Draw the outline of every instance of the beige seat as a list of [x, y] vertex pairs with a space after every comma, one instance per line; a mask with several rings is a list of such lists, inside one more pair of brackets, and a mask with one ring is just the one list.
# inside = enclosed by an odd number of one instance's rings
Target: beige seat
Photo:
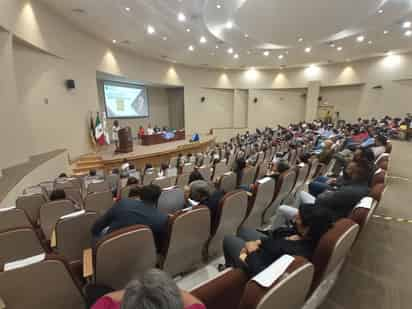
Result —
[[269, 206], [272, 201], [275, 188], [275, 179], [268, 177], [262, 179], [257, 181], [255, 185], [253, 197], [251, 198], [250, 205], [247, 218], [242, 225], [244, 227], [258, 229], [262, 224], [262, 215], [265, 209]]
[[37, 235], [33, 229], [29, 227], [20, 228], [12, 229], [0, 233], [0, 270], [2, 270], [4, 264], [12, 261], [17, 260], [23, 259], [31, 256], [40, 254], [45, 252]]
[[197, 206], [187, 210], [181, 211], [170, 217], [168, 234], [162, 250], [163, 259], [162, 268], [164, 270], [173, 276], [191, 271], [201, 264], [202, 260], [202, 251], [210, 235], [210, 213], [208, 208], [203, 206]]
[[161, 177], [155, 178], [152, 182], [152, 184], [157, 185], [161, 188], [167, 188], [175, 185], [176, 181], [176, 177], [172, 176], [164, 176], [166, 177]]
[[221, 161], [217, 163], [214, 168], [213, 179], [213, 181], [215, 181], [220, 177], [226, 173], [230, 170], [230, 165], [228, 165], [227, 166], [226, 161]]
[[289, 153], [289, 157], [288, 158], [289, 164], [290, 166], [294, 166], [296, 165], [297, 157], [297, 150], [295, 149], [290, 149]]
[[371, 197], [365, 197], [358, 203], [352, 211], [349, 217], [349, 218], [359, 225], [359, 233], [358, 238], [360, 237], [362, 232], [364, 231], [368, 224], [375, 210], [378, 202]]
[[67, 266], [61, 258], [49, 256], [43, 261], [20, 268], [3, 272], [0, 272], [0, 296], [4, 303], [6, 309], [35, 308], [60, 309], [85, 309], [86, 305], [80, 288], [76, 284]]
[[200, 174], [201, 174], [205, 181], [210, 181], [212, 176], [212, 168], [208, 165], [204, 165], [202, 166], [197, 168]]
[[76, 211], [78, 210], [71, 201], [67, 200], [57, 200], [59, 201], [48, 202], [41, 206], [40, 211], [40, 226], [44, 234], [46, 240], [50, 240], [53, 231], [57, 222], [61, 217]]
[[16, 203], [16, 207], [20, 209], [24, 210], [32, 224], [37, 225], [39, 220], [40, 211], [40, 207], [45, 203], [47, 202], [47, 198], [42, 194], [32, 194], [34, 195], [21, 196], [17, 198]]
[[170, 188], [163, 190], [158, 200], [157, 207], [159, 210], [163, 212], [168, 214], [172, 214], [184, 208], [185, 204], [185, 198], [183, 189], [179, 187], [172, 187], [174, 188]]
[[120, 199], [124, 199], [129, 197], [130, 189], [138, 187], [135, 185], [129, 185], [124, 187], [119, 190], [119, 197]]
[[266, 162], [262, 162], [258, 167], [257, 175], [256, 179], [258, 180], [261, 179], [267, 175], [269, 167], [268, 162], [264, 161]]
[[66, 218], [60, 218], [55, 227], [55, 233], [56, 241], [53, 250], [65, 259], [70, 264], [81, 264], [84, 250], [92, 246], [92, 237], [91, 230], [94, 223], [100, 216], [96, 213], [89, 212], [85, 214], [84, 211], [74, 216], [69, 216]]
[[271, 217], [275, 214], [282, 201], [286, 199], [293, 189], [295, 184], [296, 177], [296, 173], [295, 169], [291, 168], [291, 169], [280, 175], [276, 184], [275, 192], [273, 201], [266, 209], [263, 214], [263, 223], [267, 223]]
[[256, 167], [246, 167], [243, 172], [243, 173], [242, 177], [240, 181], [240, 185], [245, 186], [249, 186], [254, 183], [256, 175], [257, 169]]
[[23, 210], [15, 208], [11, 208], [9, 209], [0, 209], [0, 232], [3, 232], [12, 229], [19, 228], [23, 228], [27, 227], [31, 229], [32, 225], [28, 218]]
[[275, 308], [290, 309], [301, 309], [304, 304], [310, 289], [314, 273], [314, 266], [301, 257], [295, 257], [295, 259], [282, 276], [278, 279], [268, 288], [260, 286], [259, 284], [252, 280], [249, 281], [245, 288], [240, 304], [239, 309], [271, 309]]
[[187, 185], [188, 185], [189, 180], [189, 176], [191, 175], [188, 174], [182, 174], [178, 175], [176, 182], [176, 185], [182, 188], [183, 188]]
[[228, 193], [234, 191], [236, 188], [237, 179], [237, 175], [233, 172], [230, 172], [226, 173], [220, 178], [218, 186], [220, 189], [226, 193]]
[[211, 237], [208, 242], [207, 251], [204, 253], [209, 257], [217, 256], [222, 254], [223, 238], [228, 235], [236, 235], [241, 224], [244, 220], [247, 214], [248, 198], [246, 191], [242, 190], [238, 190], [226, 194], [221, 201], [216, 213], [216, 222], [212, 223]]
[[310, 161], [310, 168], [309, 173], [307, 179], [307, 181], [311, 181], [316, 175], [318, 171], [319, 165], [319, 160], [316, 158], [312, 158]]
[[110, 190], [110, 186], [108, 181], [104, 180], [102, 181], [97, 181], [89, 183], [87, 187], [87, 194], [95, 193], [98, 192], [102, 192]]
[[74, 187], [70, 187], [72, 188], [68, 188], [64, 189], [66, 196], [66, 198], [70, 200], [80, 207], [81, 208], [85, 207], [84, 206], [84, 203], [81, 191], [78, 188]]
[[85, 210], [89, 212], [95, 212], [99, 214], [100, 215], [102, 215], [113, 206], [113, 201], [112, 192], [110, 191], [105, 191], [103, 192], [99, 192], [91, 194], [88, 195], [85, 199]]
[[297, 175], [296, 182], [294, 188], [294, 192], [301, 190], [305, 183], [309, 172], [309, 165], [307, 164], [302, 163], [299, 165], [297, 165]]
[[153, 171], [154, 172], [146, 173], [144, 174], [143, 179], [143, 185], [150, 185], [156, 177], [156, 173]]
[[189, 176], [192, 172], [194, 168], [194, 165], [191, 163], [185, 163], [182, 167], [182, 174], [189, 174]]
[[136, 277], [136, 275], [156, 266], [156, 250], [152, 231], [147, 226], [137, 225], [118, 230], [106, 236], [98, 242], [95, 248], [94, 255], [95, 259], [94, 263], [95, 267], [94, 272], [96, 284], [109, 286], [115, 289], [123, 289], [130, 280]]

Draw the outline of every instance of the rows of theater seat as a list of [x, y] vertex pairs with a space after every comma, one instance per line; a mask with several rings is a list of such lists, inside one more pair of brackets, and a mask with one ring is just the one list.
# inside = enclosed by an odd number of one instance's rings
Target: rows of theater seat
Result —
[[[184, 164], [178, 175], [158, 178], [150, 173], [143, 175], [141, 182], [162, 184], [163, 190], [158, 207], [169, 214], [169, 228], [158, 255], [151, 230], [144, 226], [133, 226], [111, 233], [102, 239], [91, 249], [91, 227], [97, 218], [113, 205], [110, 178], [85, 185], [82, 179], [74, 178], [64, 182], [50, 182], [28, 189], [26, 194], [17, 199], [16, 208], [1, 210], [0, 215], [0, 245], [2, 249], [0, 256], [0, 296], [8, 308], [31, 307], [47, 300], [50, 308], [80, 308], [84, 305], [81, 288], [88, 281], [121, 289], [136, 273], [158, 266], [172, 275], [188, 273], [222, 254], [222, 241], [225, 235], [234, 235], [241, 226], [256, 228], [263, 226], [276, 211], [277, 207], [317, 175], [326, 174], [333, 168], [334, 159], [325, 167], [314, 158], [307, 164], [295, 164], [302, 147], [288, 149], [288, 143], [281, 143], [264, 152], [259, 153], [255, 166], [246, 167], [240, 185], [253, 185], [251, 193], [236, 189], [236, 175], [231, 171], [231, 164], [236, 158], [236, 152], [227, 160], [211, 165], [211, 160], [205, 160], [202, 166], [196, 167], [191, 163]], [[229, 270], [193, 291], [210, 308], [237, 308], [252, 301], [255, 308], [262, 296], [280, 287], [284, 290], [302, 288], [299, 295], [304, 299], [331, 276], [336, 274], [358, 235], [359, 231], [365, 228], [382, 195], [389, 157], [386, 153], [375, 164], [381, 168], [376, 173], [372, 182], [371, 198], [354, 210], [349, 219], [342, 219], [323, 237], [311, 263], [298, 257], [287, 270], [288, 276], [284, 276], [267, 289], [258, 288], [236, 270]], [[190, 174], [195, 167], [213, 187], [227, 192], [220, 204], [215, 221], [211, 220], [208, 207], [200, 206], [184, 209], [184, 195], [182, 186], [186, 185]], [[292, 168], [280, 176], [277, 182], [270, 178], [262, 178], [266, 172], [266, 167], [277, 151], [289, 151], [287, 156]], [[49, 191], [56, 188], [64, 189], [69, 199], [51, 202], [47, 198]], [[15, 269], [11, 262], [40, 254], [39, 260], [29, 266]], [[124, 197], [130, 188], [125, 186], [120, 179], [115, 179], [119, 184], [119, 197]], [[22, 285], [28, 296], [20, 299], [14, 288], [17, 284]], [[47, 293], [38, 284], [38, 277], [47, 288]], [[169, 166], [174, 169], [174, 161]]]

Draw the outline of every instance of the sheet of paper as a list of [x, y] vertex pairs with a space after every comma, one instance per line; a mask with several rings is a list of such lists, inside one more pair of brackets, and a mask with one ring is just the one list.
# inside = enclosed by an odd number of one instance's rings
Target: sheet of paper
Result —
[[371, 209], [371, 208], [373, 204], [373, 198], [371, 197], [365, 197], [354, 207], [357, 208], [362, 208]]
[[264, 270], [251, 279], [261, 286], [267, 288], [271, 286], [276, 280], [282, 276], [294, 260], [294, 257], [293, 257], [289, 255], [283, 255], [282, 257], [277, 260]]
[[4, 266], [4, 271], [8, 271], [24, 267], [37, 263], [41, 262], [41, 261], [45, 260], [46, 254], [44, 253], [39, 255], [34, 256], [24, 259], [18, 260], [13, 262], [7, 263]]

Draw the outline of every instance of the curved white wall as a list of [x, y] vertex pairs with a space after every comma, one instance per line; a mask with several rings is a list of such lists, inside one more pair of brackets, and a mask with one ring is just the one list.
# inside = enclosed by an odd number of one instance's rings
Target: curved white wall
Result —
[[[22, 161], [30, 155], [63, 147], [68, 149], [72, 157], [90, 151], [87, 127], [88, 111], [98, 110], [98, 96], [96, 84], [96, 71], [123, 76], [131, 80], [185, 86], [185, 125], [188, 132], [194, 131], [205, 132], [211, 128], [221, 125], [237, 124], [245, 116], [232, 113], [245, 113], [244, 109], [225, 105], [228, 95], [219, 98], [207, 105], [201, 105], [200, 98], [203, 94], [215, 96], [217, 90], [206, 88], [251, 89], [259, 96], [267, 98], [273, 94], [258, 93], [259, 89], [306, 88], [309, 81], [318, 80], [322, 87], [334, 85], [364, 84], [357, 106], [357, 114], [378, 116], [388, 113], [396, 115], [409, 111], [409, 99], [412, 94], [412, 83], [407, 79], [412, 79], [412, 58], [410, 54], [384, 58], [378, 58], [354, 63], [325, 66], [318, 70], [306, 69], [251, 71], [224, 71], [193, 68], [145, 59], [127, 51], [120, 50], [111, 44], [100, 41], [82, 32], [36, 0], [1, 0], [0, 5], [0, 26], [8, 31], [0, 33], [0, 63], [2, 70], [0, 81], [0, 92], [2, 96], [0, 119], [1, 131], [5, 133], [3, 144], [8, 146], [0, 154], [0, 168], [12, 165]], [[267, 124], [252, 114], [247, 116], [249, 128]], [[75, 91], [69, 93], [64, 87], [63, 81], [70, 78], [76, 80], [77, 86]], [[300, 105], [290, 119], [301, 116]], [[372, 86], [383, 85], [383, 90], [373, 90]]]

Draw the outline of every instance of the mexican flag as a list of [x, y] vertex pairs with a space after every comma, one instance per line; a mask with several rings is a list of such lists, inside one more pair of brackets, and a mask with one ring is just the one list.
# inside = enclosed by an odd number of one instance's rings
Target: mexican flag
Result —
[[105, 143], [105, 137], [102, 123], [101, 122], [99, 117], [99, 113], [97, 113], [97, 115], [95, 123], [95, 136], [96, 140], [99, 145], [104, 145]]

